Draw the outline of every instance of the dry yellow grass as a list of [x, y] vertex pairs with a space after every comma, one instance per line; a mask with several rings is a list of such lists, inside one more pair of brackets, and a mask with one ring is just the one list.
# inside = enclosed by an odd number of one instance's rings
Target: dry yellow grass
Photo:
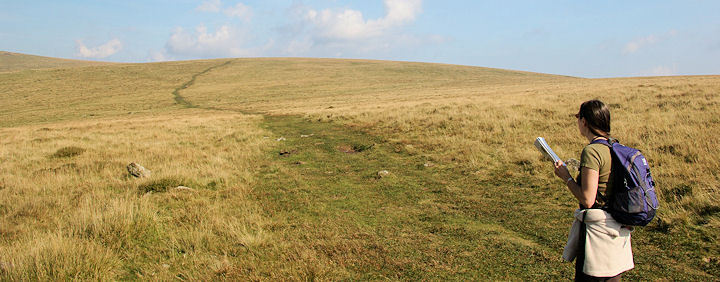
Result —
[[552, 180], [550, 166], [542, 160], [531, 144], [536, 136], [544, 136], [563, 158], [578, 158], [585, 141], [578, 134], [573, 116], [583, 101], [598, 98], [610, 105], [613, 118], [613, 135], [627, 145], [641, 149], [651, 161], [663, 202], [660, 219], [664, 223], [694, 223], [720, 207], [720, 175], [720, 143], [714, 134], [720, 127], [720, 76], [660, 77], [603, 79], [585, 79], [460, 66], [371, 61], [295, 60], [288, 63], [277, 59], [263, 60], [237, 60], [217, 74], [201, 78], [185, 94], [187, 99], [196, 103], [226, 109], [238, 109], [302, 115], [321, 121], [338, 121], [389, 137], [398, 142], [431, 154], [441, 162], [459, 162], [481, 174], [496, 177], [492, 170], [511, 168], [503, 164], [521, 163], [545, 183]]
[[0, 126], [5, 127], [68, 120], [85, 120], [111, 116], [130, 116], [134, 114], [166, 112], [182, 108], [174, 102], [172, 92], [189, 79], [193, 75], [217, 63], [212, 61], [198, 61], [196, 62], [176, 62], [160, 64], [120, 64], [108, 66], [96, 66], [42, 70], [28, 70], [5, 73], [0, 73], [0, 91], [3, 95], [3, 105], [0, 109]]
[[[13, 280], [97, 279], [110, 280], [130, 275], [164, 280], [172, 278], [176, 270], [193, 279], [211, 276], [215, 265], [228, 260], [223, 258], [227, 253], [266, 242], [268, 236], [263, 227], [264, 223], [254, 202], [246, 198], [254, 180], [253, 164], [257, 161], [265, 142], [257, 125], [259, 117], [231, 113], [190, 111], [169, 115], [80, 121], [0, 129], [0, 166], [2, 187], [0, 201], [0, 261], [3, 265], [3, 277]], [[152, 178], [136, 179], [128, 176], [125, 166], [131, 162], [137, 162], [152, 170]], [[72, 154], [57, 154], [62, 148], [81, 148]], [[195, 191], [173, 190], [179, 185], [192, 187]]]
[[[694, 265], [700, 260], [717, 269], [720, 199], [720, 145], [713, 133], [720, 130], [720, 76], [589, 79], [450, 65], [354, 60], [300, 59], [228, 59], [154, 64], [125, 64], [49, 70], [28, 70], [0, 73], [0, 127], [0, 274], [7, 279], [195, 279], [204, 280], [219, 276], [311, 279], [317, 272], [325, 278], [372, 277], [412, 278], [380, 268], [380, 276], [355, 276], [354, 264], [376, 267], [376, 260], [392, 248], [377, 244], [377, 253], [367, 253], [362, 238], [384, 239], [375, 234], [344, 234], [355, 228], [319, 218], [328, 229], [304, 230], [279, 211], [267, 210], [274, 206], [247, 195], [269, 177], [285, 175], [304, 192], [303, 171], [281, 166], [273, 175], [258, 175], [255, 168], [267, 166], [263, 153], [272, 149], [262, 116], [242, 113], [289, 114], [302, 116], [311, 122], [334, 122], [387, 139], [400, 153], [504, 189], [503, 197], [517, 197], [519, 213], [536, 217], [538, 230], [523, 230], [524, 226], [503, 226], [502, 214], [497, 222], [469, 222], [463, 217], [463, 230], [490, 236], [477, 241], [486, 253], [496, 247], [520, 252], [531, 251], [545, 261], [554, 246], [543, 240], [562, 240], [548, 231], [566, 228], [554, 214], [572, 210], [572, 200], [532, 144], [536, 136], [544, 136], [563, 158], [577, 158], [585, 141], [578, 135], [573, 115], [584, 100], [599, 98], [611, 106], [614, 135], [624, 143], [642, 149], [650, 161], [660, 194], [662, 209], [650, 229], [685, 239], [694, 247], [662, 250], [671, 256], [659, 264], [671, 264], [696, 278], [712, 276]], [[475, 183], [458, 182], [466, 187], [442, 187], [458, 200], [449, 204], [430, 197], [406, 209], [414, 212], [429, 210], [439, 217], [448, 216], [461, 204], [478, 203], [492, 212], [517, 203], [482, 191], [498, 191]], [[418, 262], [402, 257], [387, 263], [393, 270], [416, 265], [460, 275], [460, 266], [439, 262]], [[654, 233], [640, 233], [640, 255], [667, 248], [669, 243], [656, 241]], [[134, 160], [154, 171], [150, 179], [138, 180], [127, 177], [123, 167]], [[196, 188], [194, 192], [169, 189], [179, 184]], [[655, 270], [653, 264], [638, 264], [643, 274]], [[295, 238], [309, 240], [309, 247], [286, 241]], [[438, 240], [433, 244], [444, 244], [442, 236], [423, 234]], [[187, 105], [178, 104], [173, 93], [181, 95]], [[681, 263], [676, 260], [690, 256], [696, 260]], [[296, 205], [312, 205], [312, 197]], [[277, 213], [281, 216], [269, 219], [262, 216]], [[449, 222], [437, 228], [454, 228]], [[417, 242], [401, 237], [407, 245]]]
[[0, 72], [9, 72], [21, 70], [35, 69], [58, 68], [78, 67], [96, 65], [107, 65], [112, 63], [79, 60], [63, 59], [48, 57], [29, 55], [3, 51], [0, 51]]
[[528, 145], [538, 136], [545, 136], [563, 158], [577, 158], [585, 140], [579, 136], [573, 115], [582, 101], [598, 98], [603, 100], [612, 107], [614, 135], [626, 144], [643, 150], [651, 161], [664, 203], [660, 218], [665, 223], [698, 220], [719, 207], [720, 193], [718, 170], [720, 166], [720, 144], [712, 132], [720, 129], [720, 96], [715, 94], [720, 87], [720, 78], [714, 77], [586, 80], [568, 83], [557, 83], [552, 91], [540, 90], [536, 93], [502, 91], [490, 96], [454, 98], [427, 103], [391, 106], [397, 110], [380, 109], [367, 111], [356, 111], [338, 108], [313, 114], [321, 119], [350, 118], [347, 122], [378, 130], [402, 142], [416, 143], [424, 150], [434, 151], [446, 161], [456, 159], [483, 173], [503, 166], [488, 165], [488, 163], [521, 163], [544, 180], [552, 180], [548, 164], [539, 158], [533, 147]]

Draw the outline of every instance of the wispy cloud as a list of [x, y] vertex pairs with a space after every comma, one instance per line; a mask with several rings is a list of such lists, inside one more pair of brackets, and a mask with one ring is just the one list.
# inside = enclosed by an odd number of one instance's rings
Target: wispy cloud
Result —
[[106, 43], [96, 47], [89, 48], [80, 40], [76, 40], [76, 55], [80, 57], [87, 58], [94, 58], [98, 59], [105, 58], [114, 54], [118, 52], [122, 49], [122, 42], [118, 39], [112, 39]]
[[206, 0], [199, 5], [196, 9], [198, 11], [216, 13], [222, 12], [224, 14], [229, 17], [233, 17], [240, 18], [246, 21], [248, 21], [252, 13], [250, 7], [242, 3], [237, 3], [233, 6], [228, 7], [224, 7], [223, 3], [219, 0]]
[[663, 34], [657, 35], [653, 34], [637, 38], [625, 44], [622, 54], [629, 54], [637, 52], [641, 49], [649, 47], [658, 43], [669, 39], [677, 35], [677, 31], [671, 30], [668, 32]]
[[654, 67], [643, 68], [639, 71], [630, 73], [631, 75], [636, 76], [672, 76], [680, 74], [677, 64], [674, 63], [672, 64], [655, 65]]
[[148, 52], [150, 53], [149, 54], [147, 60], [154, 62], [158, 62], [169, 61], [174, 60], [174, 58], [168, 55], [166, 51], [165, 50], [161, 51], [153, 50]]
[[657, 37], [654, 35], [649, 35], [649, 36], [638, 38], [632, 41], [627, 43], [624, 48], [623, 51], [624, 54], [633, 53], [637, 51], [639, 49], [646, 46], [651, 45], [657, 42]]
[[219, 12], [222, 4], [220, 0], [206, 0], [201, 3], [196, 9], [196, 10], [206, 12]]
[[236, 5], [225, 9], [224, 12], [227, 16], [240, 18], [245, 20], [249, 20], [251, 16], [251, 8], [246, 5], [242, 3], [237, 3]]
[[677, 66], [673, 64], [672, 66], [657, 66], [651, 69], [649, 73], [652, 75], [657, 76], [669, 76], [678, 74], [678, 71]]

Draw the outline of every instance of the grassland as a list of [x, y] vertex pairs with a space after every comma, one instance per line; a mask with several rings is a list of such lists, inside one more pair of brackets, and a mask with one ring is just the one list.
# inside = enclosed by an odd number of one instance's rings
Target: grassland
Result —
[[[562, 279], [572, 276], [572, 266], [559, 258], [576, 203], [531, 145], [535, 137], [543, 135], [563, 158], [577, 157], [583, 145], [572, 116], [582, 101], [598, 97], [612, 106], [613, 134], [626, 144], [641, 148], [650, 160], [663, 204], [656, 221], [633, 234], [636, 268], [625, 276], [630, 279], [713, 280], [720, 276], [719, 144], [713, 133], [720, 129], [719, 76], [587, 79], [494, 69], [435, 64], [355, 60], [300, 59], [226, 59], [152, 64], [130, 64], [0, 72], [0, 127], [0, 273], [4, 279], [252, 279], [326, 280], [331, 279], [516, 279], [531, 280]], [[129, 178], [123, 167], [134, 160], [154, 171], [150, 179]], [[376, 177], [379, 170], [389, 170], [390, 176]], [[192, 191], [173, 189], [179, 185], [191, 187]]]
[[79, 67], [95, 65], [108, 65], [112, 63], [79, 60], [63, 59], [49, 57], [37, 56], [16, 53], [3, 51], [0, 51], [0, 72], [9, 72], [21, 70], [36, 69], [58, 68]]

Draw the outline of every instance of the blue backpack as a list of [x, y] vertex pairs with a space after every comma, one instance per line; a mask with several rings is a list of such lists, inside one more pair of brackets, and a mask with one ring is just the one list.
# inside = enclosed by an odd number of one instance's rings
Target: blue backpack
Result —
[[653, 219], [659, 206], [658, 199], [655, 190], [655, 184], [651, 175], [649, 166], [646, 159], [639, 150], [622, 145], [615, 139], [605, 140], [599, 139], [592, 142], [591, 144], [599, 143], [608, 146], [611, 152], [612, 162], [613, 192], [609, 195], [602, 196], [599, 192], [598, 195], [605, 201], [606, 205], [604, 209], [609, 212], [616, 221], [622, 224], [633, 226], [645, 226]]

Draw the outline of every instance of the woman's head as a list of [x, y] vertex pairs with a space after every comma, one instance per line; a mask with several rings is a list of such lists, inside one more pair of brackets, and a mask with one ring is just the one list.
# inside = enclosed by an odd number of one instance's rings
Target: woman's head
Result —
[[576, 117], [585, 121], [585, 125], [592, 134], [599, 136], [608, 137], [610, 133], [610, 112], [607, 106], [602, 102], [598, 100], [590, 100], [581, 104], [580, 109]]

